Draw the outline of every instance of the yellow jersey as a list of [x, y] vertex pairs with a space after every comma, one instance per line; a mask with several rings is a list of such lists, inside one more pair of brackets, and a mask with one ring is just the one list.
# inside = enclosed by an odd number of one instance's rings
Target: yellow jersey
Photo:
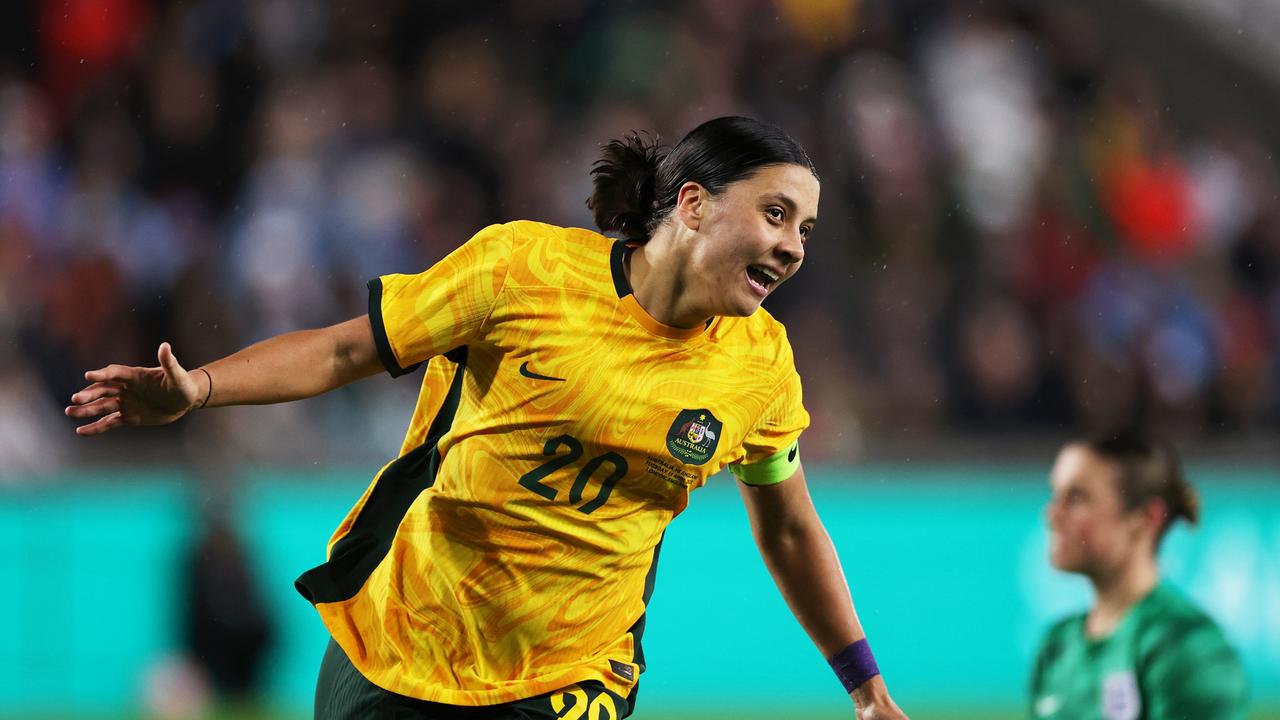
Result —
[[488, 227], [439, 263], [417, 275], [386, 275], [370, 282], [370, 317], [380, 357], [393, 376], [427, 363], [419, 400], [399, 457], [384, 466], [330, 539], [326, 563], [303, 574], [296, 583], [355, 667], [375, 685], [402, 695], [453, 705], [490, 705], [528, 698], [594, 679], [622, 696], [630, 695], [645, 664], [640, 643], [661, 538], [669, 522], [687, 506], [690, 493], [725, 466], [796, 465], [796, 440], [809, 421], [784, 328], [763, 309], [746, 318], [719, 317], [693, 330], [670, 327], [650, 317], [632, 295], [624, 269], [625, 245], [594, 232], [523, 221]]

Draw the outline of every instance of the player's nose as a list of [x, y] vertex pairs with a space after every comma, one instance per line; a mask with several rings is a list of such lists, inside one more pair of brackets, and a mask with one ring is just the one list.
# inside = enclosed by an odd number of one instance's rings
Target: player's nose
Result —
[[779, 260], [789, 266], [798, 264], [804, 259], [804, 245], [801, 237], [798, 231], [793, 234], [785, 234], [775, 249], [775, 254]]

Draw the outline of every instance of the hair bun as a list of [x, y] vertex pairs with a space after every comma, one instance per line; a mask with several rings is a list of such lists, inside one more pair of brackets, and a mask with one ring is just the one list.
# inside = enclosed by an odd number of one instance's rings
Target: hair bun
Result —
[[593, 213], [596, 224], [603, 233], [616, 233], [624, 239], [647, 239], [654, 214], [655, 189], [658, 167], [666, 153], [653, 138], [644, 138], [634, 132], [622, 139], [611, 141], [604, 146], [601, 158], [594, 163], [592, 171], [594, 191], [586, 204]]
[[1178, 499], [1178, 507], [1173, 510], [1174, 517], [1180, 516], [1186, 519], [1188, 523], [1194, 526], [1199, 523], [1201, 511], [1201, 500], [1198, 492], [1184, 478], [1180, 478], [1176, 492]]

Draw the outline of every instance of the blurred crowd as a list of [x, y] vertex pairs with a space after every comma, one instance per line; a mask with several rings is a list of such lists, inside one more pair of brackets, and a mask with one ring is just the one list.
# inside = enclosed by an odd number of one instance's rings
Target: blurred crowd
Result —
[[282, 331], [331, 324], [366, 311], [368, 278], [425, 268], [487, 224], [522, 218], [590, 227], [588, 172], [601, 143], [634, 129], [653, 130], [670, 144], [704, 118], [744, 113], [782, 125], [807, 147], [823, 179], [820, 217], [802, 274], [770, 300], [769, 309], [787, 323], [814, 421], [806, 456], [832, 463], [874, 456], [878, 444], [1031, 432], [1071, 434], [1137, 422], [1177, 438], [1268, 437], [1280, 427], [1280, 173], [1260, 131], [1239, 117], [1192, 125], [1168, 110], [1165, 76], [1106, 41], [1101, 20], [1074, 3], [851, 0], [698, 0], [694, 2], [313, 0], [58, 0], [7, 4], [0, 12], [0, 412], [0, 472], [45, 471], [106, 447], [134, 462], [163, 446], [192, 447], [250, 462], [326, 462], [395, 455], [416, 396], [414, 380], [371, 380], [320, 399], [269, 408], [215, 410], [132, 442], [124, 433], [77, 441], [61, 410], [87, 370], [112, 362], [151, 365], [164, 339], [190, 368]]

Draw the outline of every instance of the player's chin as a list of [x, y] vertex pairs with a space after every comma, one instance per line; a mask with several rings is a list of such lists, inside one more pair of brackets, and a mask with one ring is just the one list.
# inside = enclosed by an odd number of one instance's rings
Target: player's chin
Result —
[[738, 299], [737, 302], [732, 303], [732, 307], [728, 308], [722, 314], [728, 316], [747, 317], [755, 313], [761, 306], [763, 298], [752, 296]]
[[723, 314], [744, 317], [749, 316], [759, 309], [766, 298], [772, 294], [773, 287], [765, 288], [757, 288], [749, 284], [738, 292], [731, 294], [731, 307]]
[[1060, 537], [1051, 535], [1049, 539], [1048, 550], [1048, 557], [1050, 561], [1055, 567], [1059, 567], [1064, 559], [1065, 551], [1064, 544]]
[[1081, 572], [1084, 564], [1082, 563], [1080, 558], [1076, 557], [1064, 547], [1056, 547], [1051, 545], [1049, 552], [1049, 559], [1050, 563], [1055, 569], [1065, 572]]

